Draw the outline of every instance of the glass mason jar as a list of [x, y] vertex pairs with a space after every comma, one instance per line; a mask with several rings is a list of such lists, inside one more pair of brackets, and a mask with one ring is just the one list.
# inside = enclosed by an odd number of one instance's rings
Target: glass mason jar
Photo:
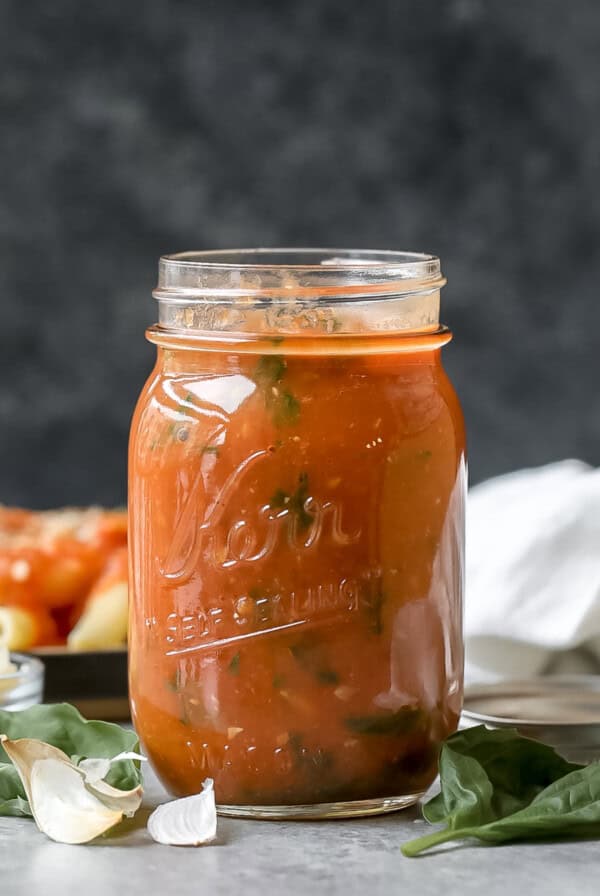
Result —
[[462, 610], [465, 437], [459, 402], [441, 363], [441, 348], [452, 336], [438, 321], [440, 288], [445, 284], [437, 258], [413, 253], [306, 249], [183, 253], [161, 259], [158, 289], [159, 323], [147, 332], [157, 349], [157, 362], [139, 400], [131, 426], [129, 494], [131, 562], [130, 683], [133, 718], [144, 747], [164, 785], [176, 796], [198, 792], [204, 779], [212, 776], [221, 813], [258, 817], [335, 817], [390, 811], [414, 803], [435, 778], [439, 743], [456, 728], [462, 701]]

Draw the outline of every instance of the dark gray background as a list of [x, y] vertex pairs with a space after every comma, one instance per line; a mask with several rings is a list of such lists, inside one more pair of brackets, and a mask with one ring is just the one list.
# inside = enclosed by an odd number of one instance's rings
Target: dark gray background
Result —
[[126, 436], [132, 407], [153, 358], [142, 331], [156, 317], [151, 294], [159, 254], [183, 249], [256, 245], [328, 244], [427, 250], [440, 255], [450, 284], [443, 293], [443, 318], [457, 333], [445, 359], [464, 403], [469, 429], [472, 479], [573, 454], [595, 463], [600, 460], [600, 363], [598, 359], [600, 240], [600, 3], [596, 0], [444, 0], [312, 2], [185, 2], [110, 0], [3, 0], [0, 4], [0, 274], [1, 280], [0, 501], [36, 506], [125, 499]]

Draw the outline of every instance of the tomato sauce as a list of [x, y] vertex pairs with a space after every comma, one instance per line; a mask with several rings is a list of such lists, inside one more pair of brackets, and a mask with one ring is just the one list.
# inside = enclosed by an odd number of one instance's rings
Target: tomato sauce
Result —
[[459, 402], [441, 364], [441, 347], [450, 337], [442, 331], [428, 335], [259, 339], [243, 345], [153, 335], [159, 358], [135, 411], [130, 447], [130, 678], [133, 719], [145, 749], [162, 781], [176, 796], [196, 793], [206, 777], [214, 778], [218, 804], [231, 807], [294, 806], [370, 801], [381, 808], [389, 798], [408, 805], [428, 787], [435, 775], [440, 742], [456, 728], [462, 700], [461, 618], [465, 436]]

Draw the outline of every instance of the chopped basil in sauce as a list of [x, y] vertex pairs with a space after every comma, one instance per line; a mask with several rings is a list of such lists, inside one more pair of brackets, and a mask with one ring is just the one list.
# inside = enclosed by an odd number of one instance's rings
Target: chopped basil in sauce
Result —
[[281, 355], [262, 355], [256, 365], [252, 378], [263, 393], [266, 406], [271, 415], [276, 426], [290, 425], [297, 421], [300, 411], [300, 404], [296, 397], [282, 384], [287, 370], [287, 363]]
[[423, 719], [423, 713], [421, 709], [412, 707], [404, 707], [398, 711], [389, 713], [381, 713], [370, 715], [349, 717], [344, 720], [345, 727], [356, 734], [371, 735], [382, 735], [386, 736], [404, 734], [414, 731], [421, 723]]
[[310, 775], [314, 774], [318, 776], [334, 767], [334, 759], [333, 754], [319, 747], [315, 750], [311, 750], [304, 745], [302, 734], [295, 732], [291, 732], [288, 741], [291, 752], [297, 764], [302, 770]]
[[338, 674], [334, 670], [327, 668], [317, 669], [316, 676], [318, 681], [323, 684], [328, 685], [338, 685], [340, 680]]
[[301, 667], [321, 684], [326, 685], [337, 685], [341, 682], [339, 676], [329, 665], [324, 655], [325, 652], [320, 644], [316, 644], [309, 641], [305, 638], [290, 647], [290, 651], [297, 662]]
[[314, 514], [306, 510], [305, 506], [306, 502], [309, 497], [309, 482], [307, 472], [302, 472], [298, 478], [298, 485], [295, 492], [291, 494], [279, 488], [274, 492], [269, 502], [270, 506], [274, 509], [287, 509], [294, 515], [297, 521], [298, 530], [301, 532], [306, 530], [311, 524], [314, 518]]
[[166, 680], [165, 684], [168, 690], [177, 693], [180, 689], [181, 684], [180, 675], [180, 671], [178, 667], [173, 674]]
[[364, 606], [369, 629], [372, 634], [379, 635], [383, 632], [383, 624], [382, 613], [385, 597], [380, 581], [375, 585], [371, 584], [365, 586], [364, 593]]
[[253, 378], [258, 385], [263, 388], [268, 388], [273, 386], [281, 381], [285, 373], [287, 366], [285, 359], [282, 356], [273, 354], [274, 355], [264, 355], [260, 357], [255, 369]]
[[300, 406], [299, 402], [289, 390], [282, 391], [273, 404], [273, 415], [274, 421], [277, 426], [282, 426], [292, 424], [298, 420], [300, 412]]
[[290, 495], [280, 488], [278, 488], [273, 494], [271, 498], [269, 503], [272, 508], [276, 509], [280, 509], [284, 508], [289, 501]]

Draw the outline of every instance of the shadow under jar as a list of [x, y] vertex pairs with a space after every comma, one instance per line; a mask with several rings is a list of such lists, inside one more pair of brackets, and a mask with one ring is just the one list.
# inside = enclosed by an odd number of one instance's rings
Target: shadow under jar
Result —
[[130, 684], [133, 718], [144, 748], [164, 785], [176, 796], [198, 792], [205, 777], [213, 777], [220, 812], [253, 817], [333, 817], [388, 812], [414, 803], [435, 778], [440, 742], [456, 729], [462, 701], [462, 605], [465, 456], [464, 426], [458, 400], [441, 364], [441, 348], [452, 337], [438, 322], [440, 288], [445, 284], [437, 258], [413, 253], [306, 249], [183, 253], [161, 259], [158, 288], [159, 323], [147, 332], [157, 349], [157, 362], [138, 402], [131, 429], [129, 495], [131, 563]]

